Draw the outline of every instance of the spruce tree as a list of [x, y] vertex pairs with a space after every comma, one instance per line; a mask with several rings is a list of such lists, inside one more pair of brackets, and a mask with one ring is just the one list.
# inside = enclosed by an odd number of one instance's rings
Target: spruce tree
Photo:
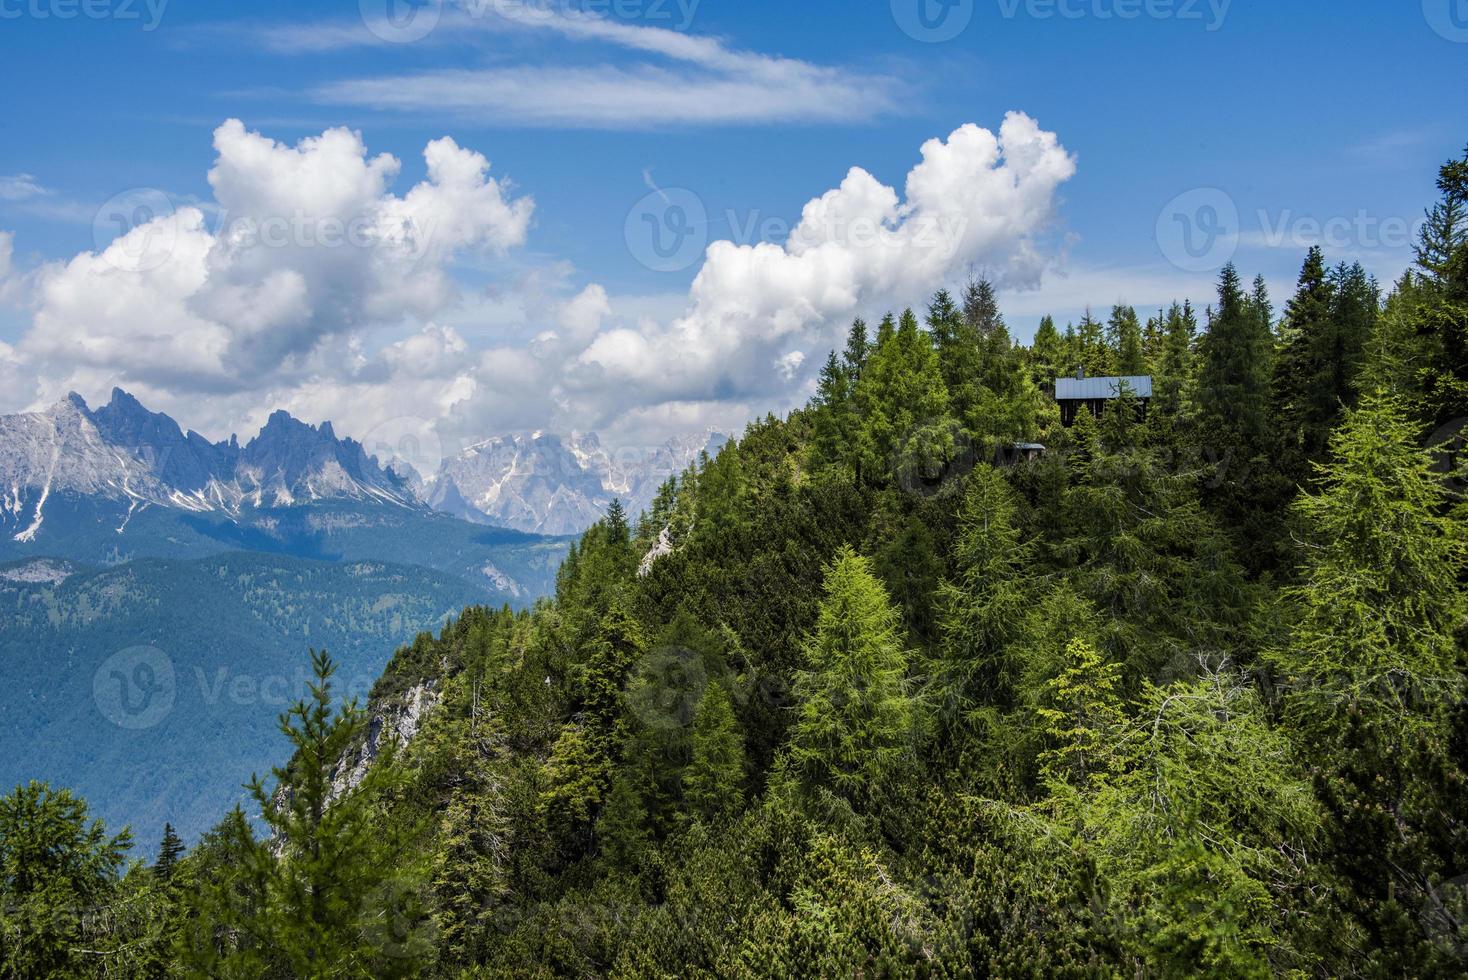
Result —
[[986, 278], [970, 279], [966, 287], [963, 302], [963, 319], [970, 329], [976, 332], [978, 336], [986, 338], [995, 330], [1003, 326], [1004, 321], [999, 309], [997, 293], [993, 284]]
[[742, 801], [745, 761], [743, 742], [727, 691], [721, 683], [716, 681], [708, 684], [699, 702], [694, 721], [692, 761], [683, 774], [683, 795], [689, 810], [695, 819], [716, 824], [737, 814]]
[[1229, 263], [1220, 277], [1219, 301], [1201, 345], [1202, 361], [1198, 379], [1199, 429], [1202, 455], [1212, 463], [1212, 471], [1205, 483], [1208, 504], [1236, 534], [1253, 545], [1249, 553], [1258, 568], [1275, 560], [1274, 549], [1282, 536], [1278, 526], [1278, 509], [1289, 499], [1289, 486], [1283, 485], [1269, 455], [1274, 447], [1271, 395], [1273, 333], [1269, 329], [1268, 297], [1259, 290], [1252, 296], [1245, 294], [1235, 267]]
[[867, 326], [864, 320], [857, 318], [853, 322], [848, 334], [847, 344], [842, 359], [842, 365], [848, 375], [849, 381], [852, 385], [860, 376], [864, 368], [872, 346], [868, 336]]
[[1115, 374], [1122, 376], [1142, 375], [1146, 373], [1146, 360], [1141, 325], [1135, 309], [1129, 306], [1118, 305], [1113, 307], [1108, 324], [1108, 341], [1113, 352], [1112, 366]]
[[1154, 399], [1151, 411], [1167, 425], [1176, 429], [1184, 415], [1192, 387], [1197, 322], [1190, 303], [1178, 304], [1174, 302], [1166, 313], [1162, 352], [1154, 384]]
[[1331, 441], [1333, 460], [1320, 471], [1320, 491], [1302, 497], [1297, 506], [1310, 542], [1303, 574], [1306, 583], [1290, 591], [1300, 610], [1288, 644], [1273, 654], [1273, 661], [1295, 693], [1292, 703], [1327, 727], [1338, 704], [1365, 699], [1397, 710], [1410, 709], [1422, 692], [1455, 675], [1462, 664], [1456, 633], [1465, 609], [1460, 579], [1467, 537], [1461, 525], [1445, 512], [1446, 491], [1433, 468], [1433, 454], [1419, 445], [1409, 414], [1394, 398], [1372, 391]]
[[153, 866], [154, 872], [163, 883], [170, 883], [173, 879], [178, 861], [185, 851], [185, 846], [170, 823], [165, 823], [164, 830], [157, 857]]
[[1069, 373], [1066, 363], [1063, 342], [1056, 328], [1053, 317], [1046, 315], [1042, 319], [1035, 335], [1031, 349], [1030, 359], [1032, 378], [1037, 388], [1051, 389], [1057, 378]]
[[1044, 724], [1047, 747], [1040, 757], [1041, 774], [1045, 779], [1081, 787], [1103, 780], [1114, 767], [1118, 738], [1125, 722], [1119, 690], [1119, 666], [1105, 661], [1093, 645], [1081, 639], [1074, 639], [1067, 646], [1063, 671], [1047, 683], [1047, 696], [1037, 714]]
[[1102, 377], [1112, 375], [1112, 357], [1105, 340], [1105, 328], [1099, 321], [1095, 320], [1088, 307], [1075, 332], [1074, 350], [1075, 368], [1083, 368], [1088, 377]]
[[33, 781], [0, 798], [0, 968], [6, 977], [61, 977], [102, 975], [95, 955], [90, 955], [85, 912], [105, 905], [116, 887], [116, 878], [132, 841], [127, 830], [109, 836], [100, 820], [91, 819], [86, 803], [66, 790], [53, 790], [46, 784]]
[[860, 419], [857, 442], [858, 474], [870, 481], [891, 477], [894, 472], [923, 473], [938, 469], [951, 458], [954, 437], [948, 422], [949, 397], [929, 335], [921, 330], [910, 310], [903, 314], [900, 328], [893, 330], [885, 319], [877, 349], [872, 353], [854, 396]]
[[973, 472], [958, 512], [958, 535], [954, 550], [956, 576], [940, 589], [942, 651], [931, 668], [931, 707], [938, 713], [939, 737], [952, 748], [961, 750], [954, 736], [973, 736], [993, 712], [1012, 709], [1019, 690], [1019, 668], [1014, 659], [1014, 642], [1021, 628], [1029, 596], [1023, 575], [1031, 550], [1021, 538], [1015, 495], [999, 471], [985, 464]]

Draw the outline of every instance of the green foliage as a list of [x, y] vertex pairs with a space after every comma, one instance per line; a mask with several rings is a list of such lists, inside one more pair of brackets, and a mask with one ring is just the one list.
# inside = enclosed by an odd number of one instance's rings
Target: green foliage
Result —
[[825, 575], [824, 596], [815, 630], [804, 650], [808, 666], [795, 680], [796, 717], [778, 778], [789, 793], [822, 808], [843, 803], [858, 810], [871, 801], [902, 768], [912, 749], [914, 711], [906, 686], [906, 653], [899, 630], [898, 615], [867, 560], [847, 548], [839, 551]]
[[1465, 610], [1460, 579], [1468, 537], [1460, 523], [1444, 513], [1445, 489], [1433, 470], [1433, 455], [1419, 446], [1406, 412], [1392, 397], [1370, 392], [1332, 440], [1333, 461], [1320, 470], [1319, 492], [1301, 498], [1297, 506], [1310, 542], [1303, 584], [1287, 592], [1299, 609], [1289, 642], [1271, 655], [1287, 684], [1300, 687], [1292, 702], [1318, 715], [1322, 725], [1340, 703], [1368, 699], [1402, 711], [1435, 686], [1454, 685], [1463, 661], [1456, 635]]
[[1114, 764], [1112, 758], [1124, 719], [1120, 706], [1117, 665], [1105, 663], [1095, 647], [1077, 638], [1066, 647], [1064, 670], [1047, 682], [1043, 705], [1037, 713], [1045, 728], [1045, 737], [1050, 746], [1040, 757], [1041, 775], [1047, 779], [1082, 787], [1103, 780]]
[[[116, 951], [118, 937], [98, 928], [97, 917], [109, 915], [115, 896], [117, 874], [132, 841], [128, 831], [109, 836], [100, 821], [90, 819], [86, 803], [64, 790], [54, 791], [46, 784], [32, 781], [0, 799], [0, 962], [7, 977], [104, 976]], [[103, 939], [102, 948], [92, 948], [93, 938]]]
[[273, 770], [278, 789], [271, 791], [257, 775], [248, 787], [267, 834], [258, 836], [238, 807], [224, 823], [222, 845], [229, 857], [215, 878], [202, 883], [200, 920], [183, 940], [181, 954], [190, 969], [216, 976], [256, 976], [282, 972], [301, 977], [413, 976], [435, 957], [435, 949], [424, 897], [424, 874], [411, 850], [412, 826], [382, 818], [383, 797], [390, 795], [396, 772], [390, 765], [370, 766], [356, 788], [338, 787], [336, 768], [367, 735], [367, 717], [352, 701], [333, 709], [332, 677], [337, 665], [324, 653], [313, 652], [311, 693], [280, 717], [280, 727], [296, 751], [290, 766]]
[[[1249, 291], [1230, 267], [1201, 341], [1190, 304], [1174, 304], [1142, 324], [1128, 306], [1060, 334], [1047, 317], [1029, 350], [1013, 342], [988, 282], [933, 297], [923, 329], [911, 313], [882, 320], [873, 343], [860, 320], [826, 364], [814, 402], [784, 418], [756, 419], [738, 442], [666, 482], [646, 515], [613, 511], [578, 541], [559, 570], [556, 598], [523, 613], [476, 609], [401, 649], [373, 690], [369, 712], [329, 712], [324, 689], [290, 715], [296, 755], [274, 792], [253, 788], [266, 823], [259, 837], [239, 811], [185, 854], [122, 874], [116, 846], [84, 881], [107, 909], [45, 955], [109, 949], [72, 973], [237, 976], [1444, 976], [1462, 973], [1462, 870], [1468, 867], [1468, 706], [1464, 699], [1465, 535], [1451, 470], [1425, 437], [1454, 406], [1462, 165], [1449, 165], [1421, 271], [1404, 277], [1383, 306], [1365, 272], [1312, 253], [1278, 325], [1261, 280]], [[1072, 370], [1153, 373], [1155, 396], [1146, 411], [1129, 389], [1067, 430], [1036, 386]], [[1034, 433], [1050, 448], [1040, 460], [1016, 463], [992, 450]], [[8, 903], [5, 953], [46, 933], [17, 925]], [[106, 851], [106, 837], [83, 837], [62, 850]], [[368, 763], [363, 744], [390, 742]]]
[[741, 807], [745, 774], [745, 758], [742, 740], [728, 694], [720, 682], [709, 683], [698, 705], [694, 721], [691, 763], [683, 774], [683, 794], [691, 816], [701, 821], [717, 823], [734, 816]]

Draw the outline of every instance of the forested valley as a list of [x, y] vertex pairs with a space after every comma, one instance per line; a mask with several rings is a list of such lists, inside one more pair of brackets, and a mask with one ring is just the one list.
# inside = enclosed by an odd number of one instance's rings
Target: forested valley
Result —
[[[912, 311], [855, 322], [806, 408], [752, 424], [740, 439], [667, 484], [647, 514], [613, 511], [578, 542], [560, 569], [555, 596], [524, 612], [476, 608], [398, 652], [362, 707], [336, 697], [329, 655], [314, 653], [314, 694], [281, 719], [296, 754], [252, 783], [253, 807], [229, 813], [192, 848], [161, 828], [103, 828], [68, 790], [30, 783], [0, 800], [0, 961], [7, 976], [203, 977], [852, 976], [1452, 976], [1468, 969], [1468, 772], [1463, 426], [1468, 414], [1468, 157], [1444, 165], [1414, 269], [1388, 287], [1312, 248], [1289, 298], [1224, 268], [1215, 295], [1154, 312], [1121, 307], [1063, 328], [1046, 318], [1028, 347], [1013, 342], [995, 290], [981, 279]], [[1149, 399], [1123, 386], [1101, 414], [1064, 426], [1050, 386], [1074, 376], [1152, 378]], [[408, 739], [381, 721], [409, 700], [427, 705]]]

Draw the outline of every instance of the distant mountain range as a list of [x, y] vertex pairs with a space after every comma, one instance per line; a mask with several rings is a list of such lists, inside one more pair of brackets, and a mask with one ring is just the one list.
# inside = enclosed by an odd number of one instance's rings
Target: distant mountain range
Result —
[[48, 518], [67, 507], [67, 497], [121, 507], [114, 530], [122, 537], [137, 514], [151, 507], [212, 517], [245, 526], [267, 527], [277, 519], [255, 520], [256, 515], [299, 506], [348, 503], [437, 511], [474, 523], [539, 534], [578, 534], [599, 519], [616, 496], [633, 515], [649, 505], [662, 483], [694, 462], [703, 450], [714, 454], [728, 439], [714, 432], [671, 441], [652, 450], [608, 452], [594, 434], [566, 438], [542, 433], [507, 435], [487, 440], [443, 461], [437, 474], [418, 474], [399, 459], [378, 461], [352, 438], [338, 438], [329, 421], [313, 427], [280, 410], [271, 415], [261, 432], [242, 447], [237, 438], [213, 443], [192, 430], [185, 433], [169, 415], [149, 411], [130, 394], [115, 388], [108, 404], [94, 410], [76, 393], [44, 412], [0, 416], [0, 535], [24, 546], [43, 542]]
[[[606, 451], [595, 436], [509, 435], [480, 443], [446, 460], [426, 478], [398, 459], [378, 460], [354, 439], [338, 437], [329, 422], [311, 426], [279, 410], [251, 440], [210, 441], [119, 389], [96, 410], [74, 393], [46, 411], [0, 416], [0, 648], [13, 680], [0, 695], [0, 782], [40, 779], [83, 790], [100, 814], [152, 838], [166, 819], [192, 837], [238, 797], [241, 779], [280, 760], [282, 748], [274, 720], [288, 699], [301, 695], [307, 647], [327, 648], [342, 661], [344, 677], [375, 678], [397, 647], [473, 603], [527, 606], [550, 592], [570, 538], [599, 519], [615, 496], [634, 514], [650, 503], [660, 483], [727, 440], [710, 433], [637, 454]], [[167, 673], [170, 711], [142, 726], [118, 707], [151, 703], [153, 687]], [[244, 687], [218, 690], [219, 677]], [[250, 693], [269, 683], [271, 697]]]
[[703, 451], [714, 456], [729, 438], [715, 431], [672, 440], [657, 448], [631, 451], [608, 451], [594, 434], [564, 438], [540, 432], [499, 437], [478, 444], [444, 460], [438, 473], [423, 485], [423, 499], [435, 509], [472, 521], [543, 534], [568, 534], [583, 530], [601, 517], [613, 499], [619, 499], [632, 516], [650, 507], [661, 484], [694, 463]]

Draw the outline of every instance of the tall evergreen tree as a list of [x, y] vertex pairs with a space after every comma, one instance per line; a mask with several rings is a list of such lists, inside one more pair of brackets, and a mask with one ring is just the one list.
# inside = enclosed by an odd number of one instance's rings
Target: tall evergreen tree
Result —
[[65, 790], [54, 791], [46, 784], [32, 781], [0, 799], [0, 964], [6, 977], [61, 977], [103, 975], [94, 949], [89, 954], [84, 913], [103, 905], [111, 894], [131, 840], [128, 831], [109, 836], [100, 820], [91, 820], [86, 803]]
[[859, 810], [870, 804], [900, 769], [912, 751], [914, 711], [906, 686], [907, 655], [900, 635], [898, 613], [872, 571], [870, 561], [842, 547], [827, 570], [817, 625], [805, 648], [807, 667], [795, 681], [796, 713], [779, 779], [784, 787], [820, 810], [837, 812], [848, 806]]
[[942, 586], [939, 596], [942, 642], [939, 655], [931, 668], [931, 705], [938, 714], [939, 736], [949, 749], [962, 750], [955, 736], [972, 736], [994, 712], [1012, 709], [1019, 684], [1019, 668], [1014, 659], [1014, 642], [1020, 630], [1028, 600], [1023, 574], [1032, 549], [1024, 542], [1018, 525], [1017, 500], [1001, 472], [985, 464], [972, 473], [958, 515], [958, 536], [954, 551], [956, 576]]
[[1271, 355], [1274, 338], [1268, 326], [1267, 295], [1245, 295], [1235, 268], [1231, 263], [1224, 268], [1219, 285], [1219, 303], [1210, 320], [1208, 332], [1202, 342], [1202, 361], [1198, 379], [1199, 431], [1205, 456], [1213, 463], [1213, 474], [1207, 482], [1207, 501], [1229, 525], [1254, 542], [1278, 541], [1279, 535], [1273, 515], [1280, 501], [1269, 454], [1273, 446], [1271, 410]]
[[1004, 324], [994, 285], [986, 278], [970, 279], [965, 289], [963, 304], [963, 318], [967, 325], [981, 337], [985, 337]]
[[723, 685], [716, 681], [708, 684], [699, 702], [694, 721], [692, 761], [683, 774], [684, 796], [694, 816], [704, 822], [718, 822], [736, 815], [742, 801], [745, 761], [743, 742], [728, 694]]
[[1108, 324], [1108, 341], [1112, 351], [1112, 367], [1116, 375], [1133, 376], [1145, 374], [1147, 366], [1141, 325], [1135, 309], [1129, 306], [1118, 305], [1113, 307]]
[[243, 811], [236, 807], [224, 826], [234, 861], [229, 874], [209, 885], [208, 912], [184, 946], [189, 966], [207, 975], [285, 974], [310, 977], [415, 976], [434, 954], [425, 896], [426, 875], [411, 856], [412, 825], [380, 818], [380, 799], [402, 776], [382, 757], [354, 789], [337, 786], [337, 767], [366, 736], [367, 716], [352, 701], [335, 708], [332, 680], [338, 665], [324, 652], [312, 652], [313, 679], [308, 694], [280, 718], [280, 728], [295, 751], [290, 765], [272, 770], [280, 789], [274, 792], [257, 775], [247, 787], [269, 834], [257, 837]]
[[872, 347], [868, 334], [867, 326], [864, 320], [857, 318], [853, 322], [848, 334], [847, 344], [842, 359], [842, 365], [845, 369], [852, 384], [859, 378], [864, 368]]
[[170, 823], [165, 823], [164, 831], [157, 856], [153, 868], [155, 873], [161, 881], [168, 883], [172, 881], [178, 862], [185, 850], [184, 844]]
[[1092, 316], [1091, 312], [1088, 308], [1076, 329], [1073, 356], [1075, 369], [1083, 369], [1089, 377], [1098, 377], [1112, 375], [1111, 366], [1112, 358], [1106, 344], [1104, 326]]
[[1153, 413], [1170, 426], [1176, 427], [1184, 414], [1194, 375], [1194, 347], [1196, 339], [1197, 321], [1190, 303], [1178, 304], [1174, 302], [1166, 313], [1162, 351], [1154, 384]]
[[1066, 363], [1063, 341], [1056, 327], [1052, 316], [1047, 315], [1042, 318], [1033, 340], [1030, 359], [1032, 378], [1036, 386], [1042, 389], [1048, 389], [1053, 386], [1057, 378], [1069, 373]]
[[923, 472], [943, 466], [953, 452], [953, 437], [948, 418], [949, 399], [932, 343], [909, 310], [895, 331], [884, 321], [881, 341], [869, 360], [855, 391], [855, 401], [860, 417], [856, 455], [860, 465], [858, 471], [866, 480], [889, 478], [893, 472]]

